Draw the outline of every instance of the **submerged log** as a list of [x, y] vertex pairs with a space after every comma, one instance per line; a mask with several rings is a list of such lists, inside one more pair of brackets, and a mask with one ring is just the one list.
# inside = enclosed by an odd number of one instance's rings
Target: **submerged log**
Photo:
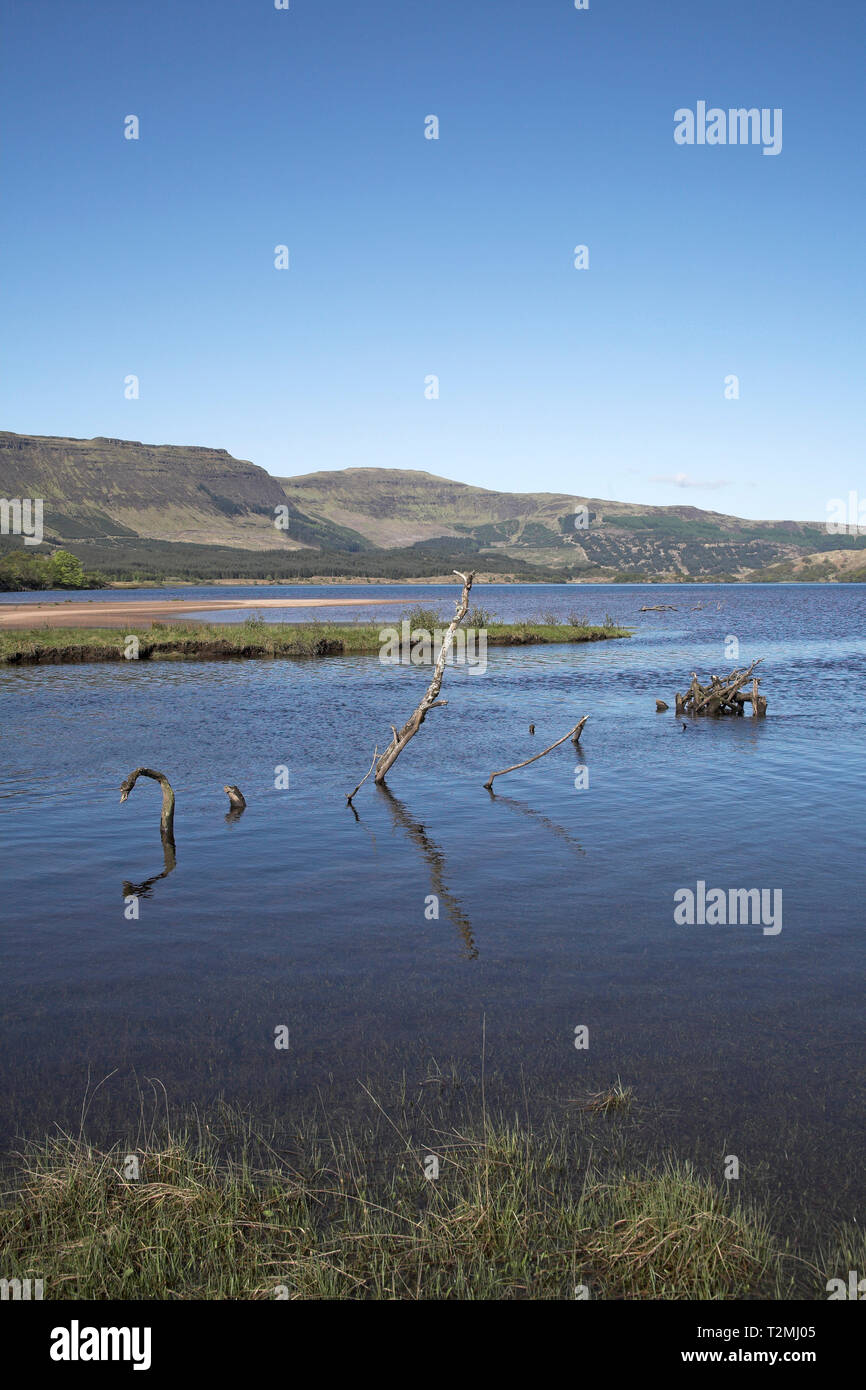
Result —
[[162, 805], [160, 827], [162, 837], [174, 847], [174, 823], [175, 795], [170, 783], [163, 773], [144, 767], [139, 767], [132, 772], [121, 785], [120, 803], [123, 804], [127, 799], [139, 776], [145, 776], [160, 783], [162, 790]]
[[[656, 702], [656, 712], [662, 712], [668, 710], [669, 706], [663, 700], [657, 699]], [[680, 697], [676, 696], [677, 700], [679, 701]]]
[[229, 798], [230, 808], [225, 817], [225, 822], [229, 825], [236, 823], [243, 815], [247, 807], [245, 799], [237, 786], [233, 785], [225, 785], [224, 790]]
[[589, 716], [583, 716], [575, 728], [572, 738], [572, 742], [576, 745], [579, 743], [583, 728]]

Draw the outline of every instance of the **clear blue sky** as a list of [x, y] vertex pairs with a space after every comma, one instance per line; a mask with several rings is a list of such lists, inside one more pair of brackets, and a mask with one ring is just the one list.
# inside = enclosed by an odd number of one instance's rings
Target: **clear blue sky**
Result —
[[[828, 498], [866, 487], [863, 445], [865, 10], [862, 0], [727, 0], [591, 0], [587, 12], [564, 0], [295, 0], [282, 12], [269, 0], [6, 0], [0, 33], [2, 332], [0, 395], [3, 427], [22, 432], [221, 446], [280, 475], [356, 465], [419, 468], [485, 487], [562, 491], [650, 503], [684, 503], [757, 517], [824, 518]], [[783, 153], [767, 158], [758, 147], [677, 147], [673, 111], [698, 103], [783, 109]], [[590, 246], [590, 270], [573, 269], [576, 244]], [[290, 270], [274, 269], [274, 246], [290, 246]], [[140, 140], [122, 138], [126, 115], [140, 117]], [[740, 376], [740, 400], [724, 400], [726, 375]], [[440, 118], [440, 140], [424, 139], [424, 116]], [[140, 400], [124, 399], [126, 375], [140, 377]], [[426, 375], [440, 376], [440, 399], [424, 399]]]

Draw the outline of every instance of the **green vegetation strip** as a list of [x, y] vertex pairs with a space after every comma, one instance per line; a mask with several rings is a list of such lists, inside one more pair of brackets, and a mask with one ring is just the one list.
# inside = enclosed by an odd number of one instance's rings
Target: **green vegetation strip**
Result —
[[[114, 629], [49, 627], [0, 631], [0, 664], [43, 664], [130, 660], [130, 637], [138, 638], [137, 656], [140, 660], [311, 657], [378, 652], [382, 645], [379, 633], [390, 626], [400, 630], [400, 621], [372, 625], [324, 623], [274, 624], [250, 618], [241, 623], [221, 625], [155, 622], [147, 626]], [[632, 635], [609, 622], [601, 626], [564, 622], [493, 624], [486, 627], [488, 646], [589, 642]], [[447, 627], [447, 620], [438, 619], [440, 629]], [[425, 626], [415, 621], [413, 632]]]
[[[533, 1130], [500, 1118], [426, 1135], [417, 1147], [387, 1118], [336, 1132], [326, 1125], [301, 1129], [280, 1150], [274, 1132], [260, 1133], [246, 1117], [225, 1108], [178, 1131], [106, 1151], [67, 1137], [28, 1150], [0, 1212], [0, 1267], [7, 1278], [42, 1278], [45, 1299], [526, 1299], [700, 1299], [826, 1297], [824, 1280], [842, 1257], [863, 1268], [863, 1237], [858, 1233], [851, 1248], [836, 1245], [833, 1268], [807, 1264], [779, 1246], [763, 1216], [687, 1166], [671, 1161], [617, 1171], [594, 1138], [579, 1150], [566, 1123]], [[438, 1177], [425, 1177], [431, 1154], [439, 1161]], [[595, 1116], [593, 1124], [610, 1127], [611, 1118]]]

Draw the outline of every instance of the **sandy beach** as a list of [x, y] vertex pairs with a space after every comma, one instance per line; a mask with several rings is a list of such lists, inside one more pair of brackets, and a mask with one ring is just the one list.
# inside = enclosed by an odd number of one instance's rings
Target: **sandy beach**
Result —
[[410, 603], [411, 599], [280, 598], [276, 599], [228, 599], [222, 600], [120, 600], [113, 602], [95, 600], [84, 602], [69, 601], [0, 604], [0, 629], [26, 629], [36, 627], [64, 627], [109, 628], [134, 626], [204, 613], [220, 614], [232, 610], [252, 610], [300, 608], [366, 608], [376, 605], [396, 605]]

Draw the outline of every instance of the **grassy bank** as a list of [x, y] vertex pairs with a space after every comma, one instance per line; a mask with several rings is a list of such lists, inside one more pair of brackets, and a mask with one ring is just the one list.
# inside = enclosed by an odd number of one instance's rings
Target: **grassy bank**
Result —
[[[209, 660], [323, 656], [379, 652], [381, 645], [379, 634], [386, 627], [401, 625], [384, 621], [375, 625], [305, 622], [297, 624], [272, 624], [249, 617], [245, 622], [230, 624], [161, 622], [125, 629], [47, 627], [0, 631], [0, 664], [46, 664], [126, 660], [130, 636], [138, 638], [138, 660], [181, 658]], [[600, 626], [581, 622], [527, 622], [511, 624], [490, 623], [486, 628], [488, 646], [525, 645], [538, 643], [589, 642], [632, 635], [609, 622]], [[447, 620], [438, 619], [440, 626], [447, 626]], [[424, 625], [416, 621], [413, 630]]]
[[[45, 1299], [168, 1298], [572, 1299], [581, 1285], [597, 1299], [785, 1297], [803, 1280], [803, 1265], [780, 1248], [763, 1217], [690, 1169], [670, 1161], [630, 1171], [606, 1169], [596, 1142], [575, 1153], [574, 1139], [560, 1127], [534, 1132], [502, 1119], [429, 1136], [422, 1148], [398, 1137], [383, 1154], [381, 1132], [303, 1129], [281, 1153], [274, 1133], [263, 1134], [234, 1111], [140, 1144], [101, 1151], [81, 1140], [64, 1139], [30, 1150], [0, 1213], [0, 1265], [6, 1278], [43, 1278]], [[808, 1269], [804, 1297], [824, 1297], [824, 1275]], [[439, 1159], [439, 1177], [424, 1177], [429, 1153]], [[139, 1179], [129, 1179], [131, 1156], [139, 1163]]]

